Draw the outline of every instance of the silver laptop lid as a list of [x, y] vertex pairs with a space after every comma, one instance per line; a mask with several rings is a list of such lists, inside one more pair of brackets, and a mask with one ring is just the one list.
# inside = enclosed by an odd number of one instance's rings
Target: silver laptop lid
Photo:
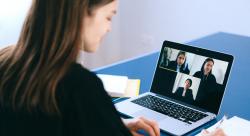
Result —
[[218, 114], [229, 76], [233, 61], [233, 56], [231, 55], [209, 50], [191, 46], [172, 42], [168, 41], [164, 41], [156, 68], [153, 80], [150, 91], [157, 94], [179, 101], [183, 103], [197, 107], [213, 113], [217, 115]]

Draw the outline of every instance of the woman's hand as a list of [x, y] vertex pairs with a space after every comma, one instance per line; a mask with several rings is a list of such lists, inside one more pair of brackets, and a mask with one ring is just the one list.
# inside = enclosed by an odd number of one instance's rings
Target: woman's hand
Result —
[[128, 128], [131, 132], [133, 136], [143, 136], [136, 131], [140, 130], [143, 130], [147, 132], [150, 136], [160, 136], [160, 130], [158, 125], [155, 121], [147, 119], [143, 117], [138, 117], [140, 118], [128, 119], [123, 119], [123, 121]]
[[202, 130], [201, 134], [202, 132], [202, 136], [226, 136], [226, 135], [222, 129], [219, 128], [217, 129], [216, 130], [212, 132], [208, 132], [207, 130]]

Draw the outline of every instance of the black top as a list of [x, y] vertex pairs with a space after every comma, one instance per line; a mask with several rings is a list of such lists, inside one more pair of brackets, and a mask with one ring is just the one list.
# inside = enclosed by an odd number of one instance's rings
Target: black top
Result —
[[62, 117], [60, 118], [56, 116], [50, 116], [41, 112], [32, 113], [32, 114], [25, 112], [15, 112], [1, 108], [0, 109], [0, 136], [102, 136], [100, 135], [109, 136], [124, 136], [131, 135], [129, 131], [122, 122], [119, 115], [114, 106], [109, 96], [104, 89], [103, 85], [100, 79], [94, 74], [83, 68], [78, 64], [73, 64], [69, 71], [66, 75], [60, 82], [57, 89], [57, 98], [60, 111], [61, 111]]
[[175, 93], [176, 97], [182, 101], [184, 102], [191, 103], [192, 103], [194, 99], [193, 100], [193, 96], [192, 89], [187, 89], [184, 97], [182, 96], [184, 89], [183, 87], [178, 87], [178, 88]]
[[[167, 68], [172, 70], [177, 71], [177, 65], [178, 65], [176, 61], [170, 61], [167, 67]], [[190, 72], [190, 70], [188, 68], [188, 64], [186, 67], [185, 64], [184, 64], [180, 67], [180, 71], [178, 71], [182, 73], [189, 74]]]
[[216, 102], [218, 96], [217, 85], [215, 76], [212, 74], [207, 75], [209, 76], [205, 76], [202, 71], [197, 71], [193, 76], [201, 79], [200, 85], [196, 97], [195, 101], [199, 104], [199, 106], [215, 113], [216, 111], [216, 106], [214, 106], [218, 104]]

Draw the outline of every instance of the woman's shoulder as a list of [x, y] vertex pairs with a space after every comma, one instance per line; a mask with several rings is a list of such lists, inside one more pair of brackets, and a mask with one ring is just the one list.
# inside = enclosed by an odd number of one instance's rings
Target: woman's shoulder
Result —
[[75, 63], [71, 64], [71, 65], [68, 72], [71, 74], [89, 74], [93, 76], [94, 74], [90, 71], [84, 67], [80, 64], [76, 63]]
[[195, 72], [195, 74], [201, 74], [202, 72], [203, 71], [199, 71]]
[[[72, 64], [66, 74], [59, 83], [57, 89], [57, 95], [60, 102], [65, 104], [69, 102], [69, 101], [73, 101], [71, 103], [74, 101], [89, 101], [89, 102], [95, 99], [97, 99], [100, 101], [106, 98], [107, 96], [106, 92], [101, 81], [96, 75], [96, 74], [83, 67], [79, 64]], [[82, 103], [84, 102], [79, 102]]]
[[192, 89], [188, 89], [187, 92], [189, 92], [191, 95], [193, 90]]
[[77, 63], [73, 63], [70, 67], [66, 75], [65, 74], [65, 78], [75, 79], [73, 80], [75, 81], [79, 80], [83, 81], [82, 80], [86, 81], [99, 80], [99, 79], [96, 75], [96, 74], [83, 67], [83, 66]]
[[173, 60], [169, 62], [170, 65], [174, 65], [177, 64], [175, 60]]
[[176, 89], [176, 93], [181, 93], [182, 92], [184, 88], [183, 87], [179, 87]]
[[215, 78], [215, 75], [211, 73], [210, 76], [213, 78]]
[[170, 61], [167, 67], [170, 68], [174, 68], [176, 65], [176, 61]]
[[[79, 64], [75, 63], [71, 65], [68, 71], [63, 78], [60, 83], [64, 88], [68, 88], [72, 90], [98, 90], [103, 88], [103, 85], [101, 81], [96, 75], [96, 74], [90, 71]], [[88, 92], [90, 91], [85, 91]]]
[[198, 72], [194, 72], [196, 73], [192, 76], [199, 77], [203, 74], [202, 73], [201, 71], [196, 71]]
[[[88, 126], [88, 124], [91, 131], [93, 127], [97, 128], [105, 125], [105, 133], [103, 130], [103, 134], [107, 133], [111, 134], [117, 132], [117, 134], [122, 132], [118, 132], [121, 128], [126, 129], [120, 120], [119, 114], [117, 113], [110, 97], [105, 90], [101, 81], [96, 75], [96, 74], [83, 67], [79, 64], [72, 64], [68, 71], [68, 72], [64, 78], [64, 80], [61, 84], [58, 94], [59, 107], [64, 115], [66, 119], [76, 119], [76, 122], [83, 121], [78, 125]], [[121, 127], [114, 132], [113, 128], [117, 128]], [[75, 112], [78, 114], [71, 114]], [[80, 114], [82, 116], [76, 116]], [[73, 117], [67, 117], [69, 116], [75, 116]], [[109, 121], [112, 120], [112, 123]], [[71, 121], [74, 122], [75, 120]], [[98, 132], [94, 133], [95, 134]]]
[[216, 78], [214, 74], [210, 74], [209, 77], [210, 79], [216, 82]]
[[181, 90], [185, 88], [184, 87], [178, 87], [177, 90]]

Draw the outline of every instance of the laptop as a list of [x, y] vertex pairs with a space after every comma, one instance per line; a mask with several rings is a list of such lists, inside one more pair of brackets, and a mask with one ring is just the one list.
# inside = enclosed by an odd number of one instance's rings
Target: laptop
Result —
[[140, 95], [115, 104], [116, 109], [122, 114], [132, 117], [138, 117], [143, 116], [157, 121], [161, 130], [172, 135], [183, 135], [200, 126], [216, 118], [219, 112], [219, 111], [225, 91], [232, 65], [234, 59], [232, 55], [227, 54], [183, 44], [168, 41], [164, 41], [158, 60], [150, 90], [149, 92]]

